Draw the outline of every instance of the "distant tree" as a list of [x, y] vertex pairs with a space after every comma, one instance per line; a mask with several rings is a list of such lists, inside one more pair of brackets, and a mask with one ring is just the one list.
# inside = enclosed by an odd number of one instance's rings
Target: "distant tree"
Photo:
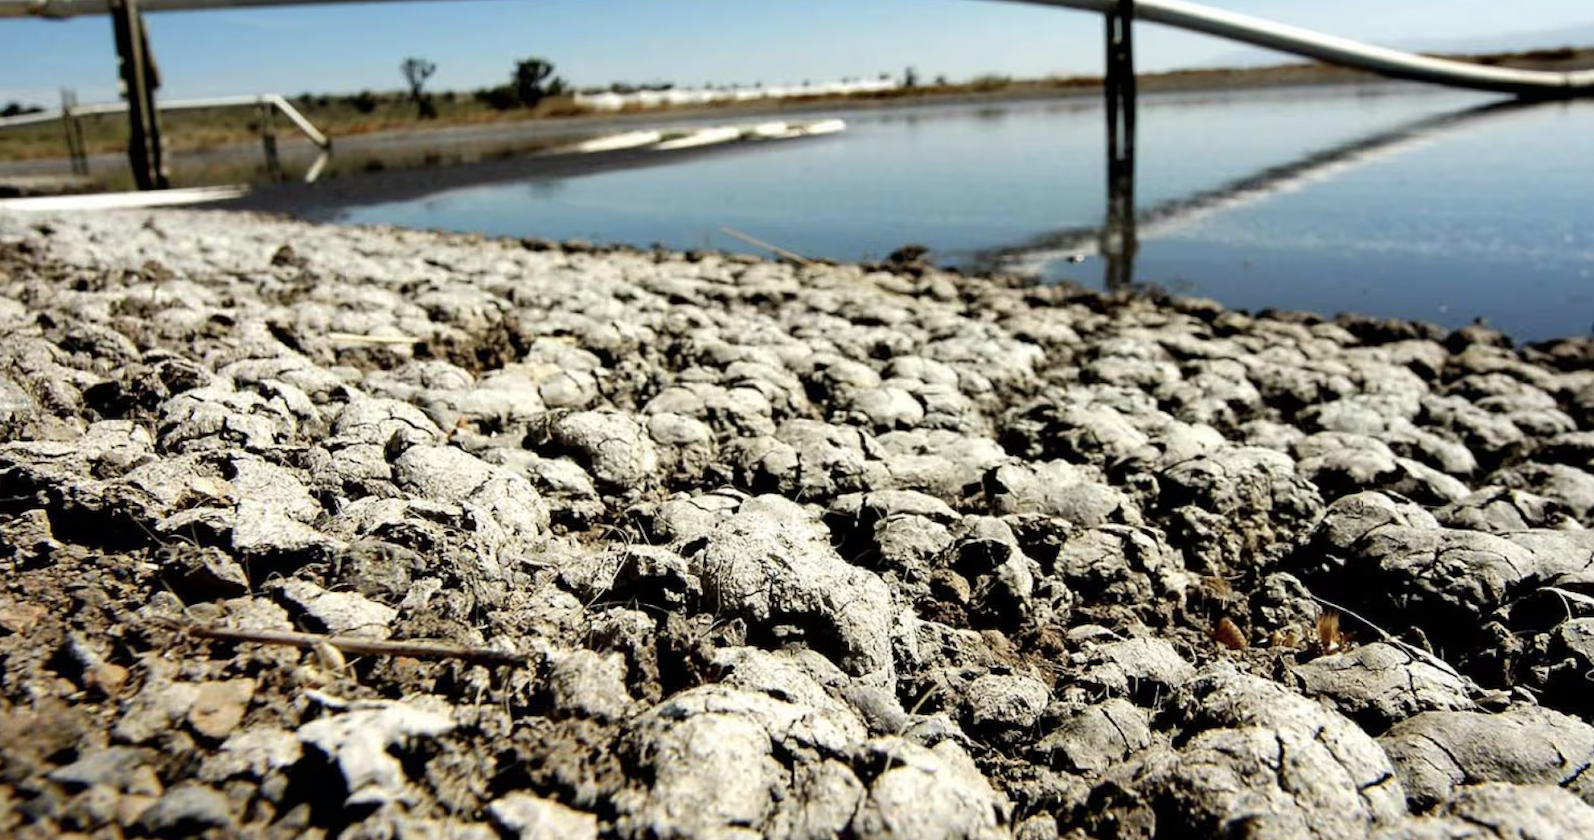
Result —
[[0, 108], [0, 117], [10, 117], [42, 112], [45, 108], [35, 105], [26, 105], [13, 101]]
[[416, 105], [418, 119], [432, 119], [437, 117], [437, 112], [431, 97], [424, 92], [424, 87], [429, 78], [436, 72], [437, 67], [433, 62], [417, 57], [408, 57], [401, 65], [401, 70], [410, 89], [410, 98]]
[[942, 74], [935, 76], [933, 84], [940, 87], [948, 86], [949, 82], [947, 76]]
[[913, 88], [918, 86], [919, 82], [919, 78], [918, 73], [914, 67], [910, 66], [904, 70], [902, 81], [902, 87], [907, 88]]
[[554, 69], [553, 63], [542, 58], [532, 57], [516, 63], [513, 79], [513, 84], [516, 96], [522, 105], [529, 108], [535, 107], [546, 96], [545, 82], [552, 76]]
[[507, 111], [520, 107], [520, 103], [512, 86], [507, 84], [491, 88], [486, 88], [475, 91], [474, 98], [496, 111]]
[[556, 76], [550, 79], [545, 87], [545, 92], [547, 96], [554, 97], [566, 95], [570, 90], [568, 82], [561, 77]]
[[369, 90], [362, 90], [350, 99], [350, 102], [357, 112], [364, 114], [369, 114], [375, 111], [378, 104], [378, 99], [374, 93]]
[[991, 92], [1004, 89], [1011, 84], [1011, 77], [997, 74], [985, 74], [976, 77], [969, 82], [969, 86], [974, 90], [980, 92]]

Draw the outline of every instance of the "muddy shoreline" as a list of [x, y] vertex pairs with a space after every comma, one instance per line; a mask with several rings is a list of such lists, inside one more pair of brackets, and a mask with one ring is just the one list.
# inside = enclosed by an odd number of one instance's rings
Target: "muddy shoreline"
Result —
[[1585, 677], [1594, 667], [1594, 343], [1582, 338], [1517, 348], [1496, 332], [1343, 316], [1247, 315], [1198, 299], [1136, 297], [962, 276], [915, 263], [804, 266], [710, 253], [655, 252], [390, 229], [324, 226], [250, 214], [164, 211], [0, 218], [0, 836], [14, 837], [875, 838], [1475, 838], [1594, 837], [1594, 729]]

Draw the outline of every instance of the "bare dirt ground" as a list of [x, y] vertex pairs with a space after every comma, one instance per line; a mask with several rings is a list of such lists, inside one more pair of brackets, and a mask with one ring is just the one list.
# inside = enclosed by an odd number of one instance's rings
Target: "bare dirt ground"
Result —
[[1244, 315], [1202, 300], [1114, 296], [956, 275], [904, 259], [876, 266], [812, 265], [390, 230], [331, 228], [240, 213], [0, 216], [0, 834], [8, 837], [671, 838], [1570, 838], [1594, 836], [1594, 729], [1591, 725], [1594, 389], [1590, 342], [1573, 339], [1520, 348], [1489, 330], [1285, 313]]

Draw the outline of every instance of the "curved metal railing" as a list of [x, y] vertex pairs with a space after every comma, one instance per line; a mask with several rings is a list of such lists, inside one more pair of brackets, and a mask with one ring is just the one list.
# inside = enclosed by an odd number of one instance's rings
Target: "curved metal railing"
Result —
[[[309, 184], [316, 180], [330, 160], [332, 141], [280, 94], [265, 94], [162, 102], [160, 110], [169, 111], [253, 106], [265, 114], [269, 109], [281, 113], [313, 144], [319, 149], [318, 155], [304, 175], [304, 181]], [[125, 102], [73, 105], [70, 109], [50, 110], [10, 117], [0, 118], [0, 129], [59, 120], [68, 120], [98, 114], [125, 113], [130, 106]], [[267, 141], [267, 165], [275, 168], [275, 135], [262, 134]]]
[[[1552, 98], [1594, 94], [1594, 71], [1564, 72], [1527, 70], [1487, 66], [1463, 61], [1444, 59], [1379, 47], [1181, 0], [1135, 0], [1131, 7], [1135, 18], [1397, 78], [1519, 95]], [[1107, 13], [1119, 10], [1118, 0], [1007, 0], [1026, 4], [1069, 8]]]

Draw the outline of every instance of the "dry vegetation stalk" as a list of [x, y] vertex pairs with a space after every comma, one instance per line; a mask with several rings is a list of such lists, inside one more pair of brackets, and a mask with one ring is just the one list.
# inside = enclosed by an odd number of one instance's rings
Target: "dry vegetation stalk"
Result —
[[[1434, 667], [1447, 673], [1471, 686], [1472, 681], [1464, 676], [1452, 666], [1430, 651], [1401, 640], [1363, 616], [1349, 609], [1312, 594], [1307, 593], [1313, 600], [1341, 614], [1357, 620], [1377, 633], [1383, 641]], [[1344, 636], [1339, 628], [1338, 615], [1333, 619], [1331, 630], [1337, 638]], [[1318, 629], [1319, 635], [1330, 632], [1330, 628], [1320, 624]]]
[[721, 226], [720, 231], [739, 240], [770, 252], [804, 266], [813, 265], [812, 261], [797, 253], [751, 236], [726, 226]]
[[397, 656], [418, 659], [454, 659], [476, 664], [525, 666], [530, 658], [523, 654], [438, 642], [414, 641], [384, 641], [344, 636], [282, 631], [248, 631], [200, 625], [163, 617], [154, 619], [155, 623], [192, 637], [207, 639], [315, 649], [325, 644], [347, 655]]

